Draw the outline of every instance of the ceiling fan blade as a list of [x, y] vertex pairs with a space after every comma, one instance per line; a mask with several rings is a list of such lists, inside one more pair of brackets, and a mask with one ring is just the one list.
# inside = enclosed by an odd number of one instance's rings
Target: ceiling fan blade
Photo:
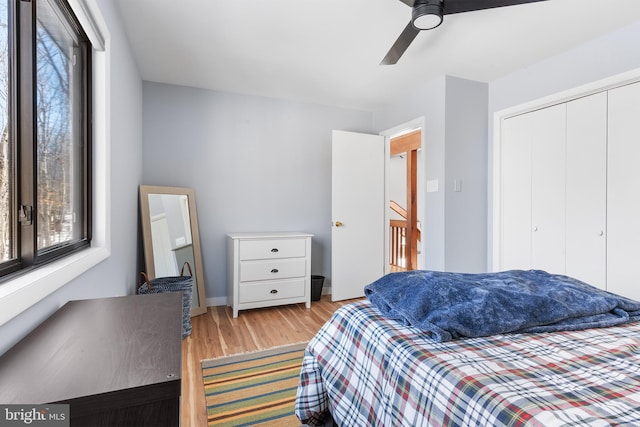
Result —
[[509, 6], [537, 2], [547, 0], [444, 0], [444, 10], [443, 12], [445, 15], [493, 8]]
[[389, 65], [396, 64], [399, 59], [404, 53], [420, 31], [413, 26], [410, 21], [389, 51], [383, 59], [380, 64], [383, 65]]

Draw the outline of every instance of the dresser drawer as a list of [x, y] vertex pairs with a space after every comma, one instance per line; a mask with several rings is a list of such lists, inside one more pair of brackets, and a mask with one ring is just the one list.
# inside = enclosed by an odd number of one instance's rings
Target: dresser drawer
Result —
[[273, 281], [257, 283], [244, 283], [239, 285], [239, 304], [290, 298], [301, 298], [305, 296], [305, 278], [280, 281]]
[[283, 259], [259, 261], [245, 261], [240, 263], [240, 282], [290, 278], [307, 276], [307, 264], [305, 258], [295, 259]]
[[304, 239], [266, 239], [264, 240], [245, 240], [240, 242], [239, 247], [239, 256], [240, 260], [269, 259], [281, 258], [306, 257], [306, 243]]

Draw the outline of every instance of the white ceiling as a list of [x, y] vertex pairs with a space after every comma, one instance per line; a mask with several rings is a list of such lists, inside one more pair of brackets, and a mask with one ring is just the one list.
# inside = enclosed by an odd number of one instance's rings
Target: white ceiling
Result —
[[446, 16], [442, 25], [434, 30], [421, 32], [396, 65], [382, 66], [378, 64], [409, 21], [411, 9], [397, 0], [116, 0], [143, 80], [368, 110], [373, 110], [400, 93], [407, 93], [414, 84], [446, 74], [484, 82], [488, 82], [621, 27], [640, 21], [640, 0], [551, 0], [528, 4]]

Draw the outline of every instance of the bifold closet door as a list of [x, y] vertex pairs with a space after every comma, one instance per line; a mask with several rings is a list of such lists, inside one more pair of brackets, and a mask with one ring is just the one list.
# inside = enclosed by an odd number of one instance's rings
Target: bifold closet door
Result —
[[608, 169], [607, 194], [607, 290], [640, 301], [640, 279], [638, 274], [640, 262], [640, 83], [635, 83], [610, 90], [608, 104]]
[[506, 119], [503, 125], [503, 133], [501, 151], [502, 246], [501, 260], [502, 270], [535, 268], [561, 274], [565, 272], [565, 160], [566, 106], [561, 104]]
[[566, 166], [566, 104], [560, 104], [533, 112], [535, 117], [533, 129], [532, 152], [532, 248], [532, 268], [545, 270], [551, 273], [565, 274], [565, 220], [566, 216], [565, 201], [566, 188], [565, 184]]
[[567, 103], [566, 170], [566, 274], [591, 284], [602, 289], [606, 289], [606, 242], [607, 232], [606, 228], [607, 178], [607, 92], [596, 93]]
[[502, 126], [501, 165], [501, 270], [531, 269], [531, 156], [533, 116], [525, 114], [506, 119]]

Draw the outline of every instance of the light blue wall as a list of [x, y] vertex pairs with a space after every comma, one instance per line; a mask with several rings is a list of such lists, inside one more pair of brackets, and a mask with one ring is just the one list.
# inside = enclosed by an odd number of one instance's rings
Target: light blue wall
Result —
[[141, 142], [142, 134], [141, 120], [142, 116], [142, 83], [134, 60], [123, 32], [117, 12], [111, 0], [97, 0], [111, 34], [112, 55], [110, 65], [111, 73], [110, 110], [111, 126], [109, 131], [111, 138], [111, 178], [109, 184], [110, 190], [111, 234], [111, 256], [106, 260], [0, 327], [0, 353], [3, 353], [69, 300], [125, 295], [134, 293], [137, 276], [138, 215], [137, 188], [141, 180], [142, 148]]
[[575, 48], [532, 65], [490, 83], [489, 88], [489, 140], [488, 163], [489, 167], [488, 186], [488, 268], [491, 269], [493, 261], [492, 253], [493, 243], [493, 211], [492, 206], [493, 194], [492, 163], [493, 153], [492, 146], [494, 138], [493, 125], [494, 116], [496, 112], [557, 93], [575, 88], [636, 69], [640, 68], [640, 22], [639, 22], [583, 44]]
[[[486, 242], [487, 206], [486, 180], [487, 174], [487, 124], [488, 84], [452, 77], [447, 77], [446, 103], [445, 186], [445, 267], [446, 271], [465, 272], [486, 272], [487, 240]], [[461, 191], [453, 191], [454, 181], [459, 181]]]
[[326, 286], [330, 286], [331, 208], [331, 133], [332, 129], [371, 133], [372, 113], [288, 101], [148, 82], [143, 82], [143, 179], [145, 184], [190, 187], [195, 190], [208, 305], [226, 304], [226, 234], [230, 232], [299, 231], [312, 233], [312, 273], [327, 276]]
[[[422, 237], [424, 242], [425, 269], [468, 272], [486, 271], [486, 171], [487, 129], [486, 125], [488, 88], [486, 84], [448, 76], [443, 77], [415, 86], [411, 93], [403, 94], [384, 108], [374, 112], [374, 130], [379, 133], [424, 116], [425, 121], [423, 162], [424, 172], [423, 192], [418, 197], [424, 197], [424, 204]], [[426, 192], [426, 181], [438, 181], [438, 192]], [[462, 192], [453, 192], [453, 179], [462, 180]]]

